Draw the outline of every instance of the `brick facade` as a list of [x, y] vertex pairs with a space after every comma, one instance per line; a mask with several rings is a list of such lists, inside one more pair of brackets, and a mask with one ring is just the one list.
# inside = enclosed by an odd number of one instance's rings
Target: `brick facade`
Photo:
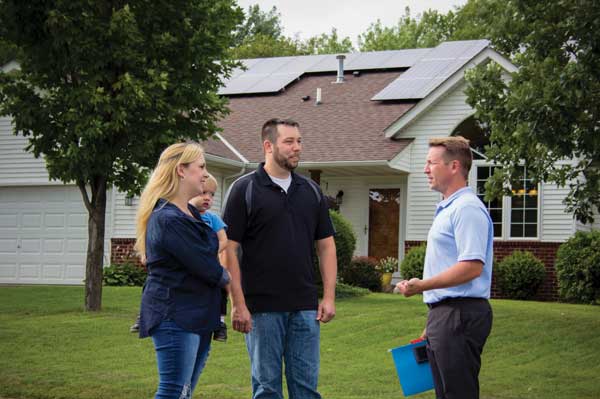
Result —
[[[495, 260], [499, 261], [516, 250], [526, 251], [530, 251], [546, 265], [546, 278], [534, 299], [542, 301], [558, 301], [558, 290], [554, 265], [557, 251], [561, 243], [555, 242], [515, 241], [494, 241]], [[131, 262], [141, 266], [139, 259], [135, 254], [133, 247], [135, 243], [135, 239], [131, 238], [113, 238], [111, 241], [111, 264], [118, 264], [126, 262]], [[492, 277], [492, 298], [501, 299], [503, 297], [497, 288], [494, 280]], [[405, 241], [405, 253], [413, 247], [421, 245], [424, 241]]]
[[139, 266], [142, 266], [141, 262], [139, 258], [135, 253], [133, 248], [136, 240], [133, 238], [111, 238], [111, 264], [120, 264], [128, 262], [133, 263]]
[[[558, 288], [556, 278], [556, 273], [554, 265], [557, 251], [561, 243], [557, 242], [518, 241], [517, 241], [494, 241], [494, 246], [495, 260], [499, 261], [516, 250], [527, 251], [531, 252], [539, 259], [543, 262], [546, 268], [546, 278], [539, 289], [534, 299], [542, 301], [556, 301], [559, 299], [558, 294]], [[492, 298], [499, 299], [503, 297], [497, 288], [492, 275]], [[410, 248], [421, 245], [424, 241], [405, 241], [405, 252], [407, 252]]]

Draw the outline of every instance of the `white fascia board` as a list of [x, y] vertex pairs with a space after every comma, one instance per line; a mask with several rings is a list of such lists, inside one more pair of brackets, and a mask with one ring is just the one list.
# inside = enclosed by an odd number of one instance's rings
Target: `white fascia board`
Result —
[[446, 80], [425, 98], [421, 100], [412, 108], [399, 119], [393, 123], [384, 130], [385, 137], [390, 138], [396, 136], [405, 128], [415, 121], [427, 110], [438, 101], [446, 95], [455, 87], [463, 81], [466, 70], [474, 67], [478, 65], [492, 60], [499, 64], [504, 69], [510, 73], [516, 72], [519, 69], [507, 59], [492, 49], [486, 48]]
[[249, 162], [240, 152], [219, 133], [215, 133], [215, 136], [217, 136], [227, 148], [235, 154], [244, 164], [248, 164]]
[[208, 161], [223, 165], [231, 166], [239, 168], [244, 167], [245, 163], [241, 161], [238, 161], [222, 157], [207, 153], [205, 153], [205, 159]]
[[368, 161], [340, 161], [310, 162], [312, 161], [304, 162], [300, 162], [299, 166], [303, 168], [308, 168], [331, 167], [361, 167], [384, 166], [389, 166], [389, 162], [386, 160], [370, 160]]

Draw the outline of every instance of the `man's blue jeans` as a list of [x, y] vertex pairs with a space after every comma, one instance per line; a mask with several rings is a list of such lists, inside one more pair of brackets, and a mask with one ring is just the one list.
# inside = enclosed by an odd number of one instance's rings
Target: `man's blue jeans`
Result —
[[159, 375], [159, 386], [154, 399], [186, 399], [190, 398], [206, 362], [210, 348], [211, 332], [200, 335], [181, 329], [171, 320], [164, 320], [157, 328], [153, 330], [151, 336], [153, 340], [156, 352]]
[[254, 313], [252, 317], [253, 326], [250, 333], [246, 334], [246, 342], [251, 364], [253, 399], [283, 399], [282, 388], [282, 363], [285, 362], [285, 370], [289, 399], [320, 399], [321, 395], [317, 391], [320, 357], [319, 349], [320, 331], [319, 321], [315, 320], [318, 312], [310, 311]]

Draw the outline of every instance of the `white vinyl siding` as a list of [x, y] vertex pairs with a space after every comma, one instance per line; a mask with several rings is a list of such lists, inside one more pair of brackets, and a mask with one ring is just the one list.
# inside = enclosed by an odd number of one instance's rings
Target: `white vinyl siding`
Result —
[[28, 139], [20, 135], [17, 136], [13, 134], [13, 127], [10, 118], [2, 117], [0, 120], [0, 186], [25, 185], [46, 185], [51, 184], [62, 185], [62, 182], [49, 182], [48, 174], [45, 165], [45, 161], [41, 157], [36, 159], [33, 154], [24, 150], [28, 143]]
[[428, 142], [431, 137], [438, 137], [449, 136], [462, 121], [474, 113], [466, 101], [466, 97], [464, 93], [465, 84], [463, 83], [428, 109], [424, 114], [401, 132], [396, 134], [397, 138], [415, 138], [410, 149], [411, 166], [408, 181], [406, 229], [406, 240], [425, 240], [433, 219], [436, 203], [441, 200], [441, 195], [430, 190], [423, 170], [428, 150]]
[[[423, 169], [428, 150], [428, 140], [432, 137], [450, 136], [457, 125], [475, 112], [468, 106], [464, 92], [466, 85], [462, 83], [446, 96], [428, 109], [419, 118], [396, 135], [397, 138], [414, 138], [411, 148], [410, 158], [411, 162], [410, 173], [408, 180], [406, 228], [406, 240], [425, 241], [433, 219], [436, 204], [441, 200], [441, 195], [429, 189]], [[564, 212], [565, 208], [562, 202], [568, 192], [566, 188], [558, 188], [554, 185], [542, 184], [541, 190], [539, 217], [539, 237], [528, 239], [552, 242], [562, 242], [569, 238], [575, 231], [575, 225], [572, 215]], [[504, 229], [510, 228], [505, 224]], [[600, 221], [595, 224], [600, 226]]]
[[563, 202], [569, 191], [569, 187], [564, 187], [560, 188], [553, 184], [542, 183], [541, 212], [542, 241], [557, 242], [565, 241], [575, 233], [575, 222], [572, 214], [565, 212], [565, 206]]

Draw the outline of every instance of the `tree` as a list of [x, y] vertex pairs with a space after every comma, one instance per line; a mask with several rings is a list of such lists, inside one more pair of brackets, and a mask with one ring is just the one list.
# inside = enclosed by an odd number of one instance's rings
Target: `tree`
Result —
[[[453, 25], [453, 31], [449, 37], [449, 40], [471, 40], [484, 39], [492, 37], [500, 38], [503, 33], [501, 26], [512, 21], [511, 15], [505, 12], [506, 6], [505, 1], [501, 0], [470, 0], [464, 5], [456, 9]], [[506, 20], [500, 24], [496, 23], [501, 18]]]
[[490, 160], [501, 166], [486, 186], [488, 198], [510, 193], [508, 183], [516, 180], [523, 169], [518, 165], [525, 163], [528, 175], [536, 180], [568, 186], [570, 191], [565, 201], [567, 208], [580, 222], [591, 222], [600, 205], [600, 3], [592, 0], [565, 0], [541, 3], [533, 0], [507, 0], [502, 10], [502, 14], [488, 21], [496, 35], [491, 38], [494, 45], [502, 52], [509, 55], [519, 68], [509, 79], [503, 79], [503, 72], [499, 66], [492, 63], [476, 68], [468, 75], [469, 87], [467, 91], [469, 104], [476, 109], [476, 115], [483, 124], [491, 142], [486, 154]]
[[300, 41], [283, 36], [277, 38], [263, 34], [257, 34], [246, 39], [240, 46], [232, 48], [230, 52], [231, 57], [239, 60], [243, 59], [288, 56], [302, 55], [303, 53], [300, 49], [301, 45]]
[[257, 3], [249, 7], [244, 19], [243, 23], [238, 26], [235, 32], [233, 46], [237, 47], [242, 45], [245, 42], [251, 41], [254, 36], [264, 36], [279, 40], [282, 36], [283, 29], [280, 21], [281, 16], [274, 5], [269, 12], [263, 12]]
[[269, 57], [321, 54], [343, 53], [353, 51], [352, 41], [347, 37], [339, 38], [336, 28], [332, 28], [330, 34], [323, 34], [312, 37], [305, 41], [301, 40], [298, 36], [292, 37], [284, 36], [279, 13], [274, 5], [269, 12], [263, 12], [257, 4], [248, 8], [244, 22], [236, 29], [234, 46], [231, 50], [231, 56], [235, 59], [262, 58]]
[[0, 67], [13, 60], [17, 58], [18, 48], [14, 44], [7, 42], [0, 37]]
[[237, 28], [234, 34], [235, 39], [230, 53], [232, 58], [237, 59], [259, 58], [268, 57], [297, 55], [300, 53], [299, 46], [299, 41], [283, 36], [280, 15], [274, 5], [269, 12], [262, 11], [258, 5], [252, 5], [248, 9], [244, 16], [244, 21]]
[[332, 54], [352, 52], [354, 49], [351, 41], [348, 37], [340, 38], [338, 35], [336, 28], [332, 28], [331, 33], [326, 35], [326, 33], [316, 36], [310, 38], [301, 45], [302, 52], [306, 54]]
[[365, 33], [359, 35], [359, 47], [360, 51], [374, 51], [403, 49], [424, 48], [433, 47], [444, 41], [449, 40], [455, 30], [455, 25], [456, 15], [451, 11], [446, 14], [442, 14], [434, 10], [425, 11], [422, 15], [412, 19], [409, 7], [406, 7], [404, 16], [400, 18], [396, 26], [390, 27], [384, 27], [379, 20], [375, 23], [371, 24]]
[[13, 117], [15, 133], [29, 138], [28, 149], [37, 157], [44, 156], [50, 179], [77, 183], [88, 212], [88, 240], [85, 287], [85, 306], [87, 310], [99, 310], [101, 306], [106, 197], [107, 189], [113, 185], [122, 191], [139, 192], [149, 168], [153, 167], [161, 150], [170, 144], [185, 139], [201, 140], [216, 130], [216, 120], [226, 112], [226, 102], [215, 93], [236, 64], [224, 56], [232, 41], [232, 33], [241, 19], [241, 12], [232, 0], [192, 0], [146, 1], [141, 0], [99, 1], [77, 0], [33, 1], [5, 0], [0, 3], [0, 38], [20, 48], [20, 70], [0, 75], [0, 114]]

